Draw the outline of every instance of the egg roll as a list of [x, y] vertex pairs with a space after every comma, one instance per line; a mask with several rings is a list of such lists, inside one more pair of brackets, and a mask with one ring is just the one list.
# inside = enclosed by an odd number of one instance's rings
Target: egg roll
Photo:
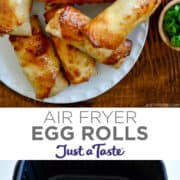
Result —
[[63, 74], [60, 70], [60, 66], [59, 61], [55, 54], [52, 46], [50, 42], [46, 36], [43, 33], [40, 26], [37, 16], [32, 16], [31, 18], [32, 30], [32, 36], [25, 36], [27, 37], [17, 36], [11, 35], [9, 39], [10, 39], [10, 41], [13, 46], [18, 58], [20, 64], [24, 72], [31, 84], [35, 92], [36, 96], [36, 98], [41, 99], [42, 99], [55, 95], [66, 88], [68, 85], [68, 83]]
[[[118, 48], [115, 49], [99, 48], [94, 47], [88, 39], [88, 38], [81, 33], [81, 28], [88, 23], [89, 23], [90, 19], [90, 18], [85, 15], [78, 10], [71, 6], [67, 6], [64, 8], [62, 8], [57, 11], [56, 12], [54, 16], [49, 22], [46, 27], [46, 31], [52, 35], [62, 39], [65, 39], [71, 45], [77, 48], [83, 52], [94, 58], [99, 62], [107, 65], [111, 65], [115, 67], [119, 67], [120, 65], [124, 60], [124, 58], [130, 54], [132, 46], [132, 41], [125, 39], [125, 41], [120, 44]], [[116, 65], [118, 64], [119, 66]]]
[[62, 39], [56, 37], [52, 37], [54, 44], [56, 48], [57, 53], [59, 56], [61, 60], [62, 65], [65, 71], [66, 78], [70, 81], [71, 84], [77, 84], [88, 81], [96, 72], [96, 64], [93, 58], [92, 58], [86, 54], [80, 51], [76, 48], [68, 44], [68, 42]]
[[160, 4], [161, 0], [116, 0], [116, 1], [93, 19], [87, 24], [84, 26], [82, 31], [88, 38], [95, 47], [101, 47], [113, 49], [117, 47], [120, 43], [122, 43], [129, 34], [130, 32], [134, 30], [134, 28], [142, 22], [146, 20], [147, 20]]
[[2, 35], [7, 34], [20, 35], [24, 36], [29, 35], [31, 35], [32, 31], [31, 30], [30, 17], [30, 13], [32, 4], [32, 0], [0, 0], [0, 34]]
[[[96, 72], [96, 63], [94, 59], [88, 55], [82, 52], [68, 43], [69, 42], [64, 39], [60, 38], [58, 38], [55, 36], [51, 36], [51, 38], [54, 44], [54, 46], [58, 56], [59, 56], [61, 63], [65, 72], [65, 75], [71, 84], [78, 84], [89, 80]], [[56, 10], [56, 9], [51, 9], [53, 10], [49, 10], [45, 15], [45, 19], [47, 23], [55, 14]]]

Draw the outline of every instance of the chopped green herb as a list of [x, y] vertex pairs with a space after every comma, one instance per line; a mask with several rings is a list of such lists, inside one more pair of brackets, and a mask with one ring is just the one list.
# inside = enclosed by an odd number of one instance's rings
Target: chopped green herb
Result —
[[176, 12], [180, 11], [180, 6], [179, 5], [175, 5], [174, 9], [175, 9]]
[[180, 35], [176, 35], [175, 37], [174, 35], [171, 39], [171, 43], [173, 46], [180, 47]]
[[172, 36], [177, 33], [177, 28], [175, 22], [173, 20], [173, 18], [171, 22], [164, 23], [164, 30], [170, 35], [168, 36]]
[[180, 47], [180, 4], [176, 4], [178, 5], [175, 5], [169, 9], [166, 13], [164, 17], [163, 26], [164, 30], [167, 34], [169, 38], [172, 45], [178, 47]]

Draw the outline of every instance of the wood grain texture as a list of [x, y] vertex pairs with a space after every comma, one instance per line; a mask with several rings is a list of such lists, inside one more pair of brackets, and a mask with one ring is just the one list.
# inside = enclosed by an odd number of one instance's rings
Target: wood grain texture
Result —
[[110, 90], [102, 95], [92, 100], [86, 102], [68, 105], [61, 105], [63, 104], [56, 105], [41, 103], [31, 100], [16, 93], [6, 87], [2, 84], [0, 84], [0, 106], [3, 107], [69, 107], [131, 107], [158, 106], [166, 106], [166, 104], [170, 104], [170, 106], [179, 106], [180, 102], [180, 52], [173, 51], [164, 44], [160, 38], [158, 31], [158, 19], [161, 11], [164, 6], [170, 0], [162, 0], [162, 4], [156, 13], [152, 17], [150, 21], [150, 27], [148, 37], [145, 46], [141, 55], [138, 61], [134, 67], [131, 71], [120, 83]]

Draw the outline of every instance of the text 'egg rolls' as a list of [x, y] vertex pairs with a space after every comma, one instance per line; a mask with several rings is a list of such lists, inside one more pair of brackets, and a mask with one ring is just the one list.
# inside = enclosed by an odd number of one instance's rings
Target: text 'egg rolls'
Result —
[[93, 19], [86, 25], [85, 26], [82, 31], [89, 39], [95, 47], [113, 48], [113, 49], [117, 47], [120, 43], [122, 43], [129, 34], [138, 24], [146, 20], [154, 11], [158, 6], [160, 4], [161, 0], [116, 0], [116, 1]]
[[18, 57], [19, 62], [24, 72], [31, 84], [35, 92], [36, 96], [36, 98], [42, 99], [51, 96], [55, 95], [61, 91], [68, 86], [68, 83], [61, 72], [60, 71], [60, 66], [59, 61], [55, 54], [53, 49], [48, 39], [42, 32], [37, 16], [32, 16], [31, 18], [32, 30], [32, 36], [25, 37], [19, 36], [10, 36], [10, 41], [13, 46], [16, 53]]
[[32, 4], [32, 0], [0, 0], [0, 34], [9, 34], [25, 36], [26, 35], [31, 35], [32, 31], [31, 33], [30, 16], [30, 12]]
[[91, 43], [81, 32], [81, 28], [88, 23], [89, 23], [90, 19], [90, 18], [85, 15], [78, 10], [73, 7], [69, 6], [64, 7], [66, 8], [62, 8], [56, 12], [53, 18], [51, 19], [46, 27], [46, 31], [54, 36], [58, 37], [59, 38], [63, 38], [68, 41], [68, 43], [94, 58], [99, 62], [108, 65], [117, 66], [117, 64], [122, 64], [119, 62], [123, 62], [124, 58], [130, 54], [132, 46], [132, 42], [130, 40], [126, 40], [119, 45], [119, 47], [114, 50], [112, 49], [102, 48], [98, 48], [94, 47]]
[[[82, 82], [88, 81], [96, 72], [96, 64], [94, 59], [88, 55], [82, 52], [68, 43], [69, 42], [61, 38], [59, 38], [55, 36], [51, 36], [51, 38], [54, 44], [57, 54], [59, 57], [61, 61], [61, 63], [65, 72], [66, 77], [72, 85], [73, 84], [78, 84]], [[45, 14], [46, 23], [47, 22], [55, 15], [56, 10], [55, 9], [53, 9], [49, 11]], [[56, 26], [56, 25], [57, 24], [53, 25]]]

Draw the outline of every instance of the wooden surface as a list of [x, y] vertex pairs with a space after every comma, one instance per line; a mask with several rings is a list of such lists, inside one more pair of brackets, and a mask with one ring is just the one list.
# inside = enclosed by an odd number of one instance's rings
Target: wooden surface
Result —
[[106, 93], [92, 100], [85, 102], [76, 104], [66, 105], [56, 105], [40, 103], [29, 99], [18, 94], [9, 89], [2, 84], [0, 84], [0, 106], [3, 107], [53, 107], [55, 106], [58, 107], [66, 106], [67, 107], [71, 106], [76, 107], [125, 107], [129, 106], [131, 107], [136, 106], [140, 107], [149, 106], [166, 106], [167, 103], [171, 106], [179, 106], [180, 102], [180, 52], [177, 52], [170, 49], [161, 41], [158, 31], [158, 21], [159, 15], [163, 7], [169, 0], [162, 0], [162, 4], [156, 13], [152, 17], [150, 23], [150, 27], [148, 37], [144, 48], [140, 58], [134, 67], [128, 75], [117, 85]]

